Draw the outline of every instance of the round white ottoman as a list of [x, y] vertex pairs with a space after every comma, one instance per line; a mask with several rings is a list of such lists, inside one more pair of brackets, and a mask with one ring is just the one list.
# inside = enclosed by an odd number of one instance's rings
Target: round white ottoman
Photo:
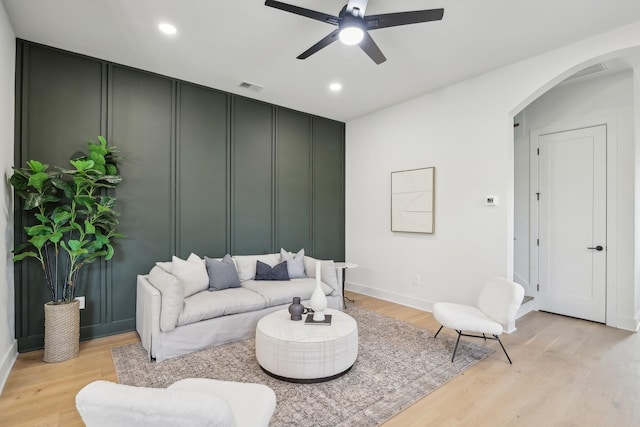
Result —
[[327, 381], [345, 374], [356, 361], [358, 352], [358, 332], [356, 320], [341, 311], [326, 309], [325, 314], [332, 314], [332, 325], [310, 325], [304, 323], [304, 316], [302, 321], [291, 321], [288, 310], [281, 310], [267, 315], [258, 322], [256, 330], [256, 357], [259, 364], [266, 373], [279, 379], [295, 382], [309, 383]]

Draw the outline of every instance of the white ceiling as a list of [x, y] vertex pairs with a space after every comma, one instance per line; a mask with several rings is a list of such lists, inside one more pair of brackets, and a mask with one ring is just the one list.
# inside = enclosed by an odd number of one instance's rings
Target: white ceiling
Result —
[[[640, 0], [369, 0], [366, 15], [445, 7], [444, 20], [372, 31], [372, 36], [387, 58], [385, 63], [376, 66], [357, 46], [346, 46], [336, 42], [305, 60], [297, 60], [297, 56], [333, 30], [333, 26], [265, 6], [262, 0], [3, 0], [17, 37], [131, 66], [337, 120], [346, 121], [485, 72], [640, 19]], [[291, 4], [336, 15], [347, 0], [282, 0]], [[162, 21], [172, 22], [179, 30], [173, 38], [159, 33], [156, 25]], [[237, 86], [244, 80], [265, 87], [258, 93]], [[334, 80], [343, 84], [342, 93], [331, 93], [327, 87]]]

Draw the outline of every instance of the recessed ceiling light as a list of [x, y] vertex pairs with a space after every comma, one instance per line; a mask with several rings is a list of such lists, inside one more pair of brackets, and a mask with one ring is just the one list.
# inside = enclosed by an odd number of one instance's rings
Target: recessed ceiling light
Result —
[[342, 85], [339, 83], [333, 83], [331, 84], [330, 84], [329, 88], [331, 91], [336, 92], [340, 91], [342, 89]]
[[171, 35], [178, 33], [176, 27], [171, 24], [167, 23], [162, 23], [158, 25], [158, 27], [163, 33]]

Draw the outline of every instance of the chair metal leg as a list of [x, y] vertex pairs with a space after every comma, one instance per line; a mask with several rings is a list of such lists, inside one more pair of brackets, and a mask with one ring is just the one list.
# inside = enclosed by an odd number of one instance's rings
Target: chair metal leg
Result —
[[498, 335], [494, 335], [495, 339], [498, 341], [504, 352], [510, 364], [512, 364], [512, 362], [509, 356]]
[[452, 357], [451, 362], [453, 362], [456, 354], [459, 342], [462, 335], [461, 331], [455, 331], [458, 332], [458, 336], [454, 350]]
[[[510, 364], [512, 364], [512, 361], [500, 339], [498, 335], [492, 335], [492, 337], [487, 337], [483, 332], [482, 336], [476, 335], [463, 334], [461, 330], [456, 330], [458, 335], [452, 356], [451, 361], [452, 363], [455, 358], [461, 337], [464, 336], [475, 338], [482, 338], [486, 341], [488, 339], [493, 339], [497, 340], [506, 356]], [[444, 326], [442, 325], [435, 334], [433, 338], [436, 338]]]
[[434, 336], [435, 339], [443, 328], [443, 326], [441, 326]]

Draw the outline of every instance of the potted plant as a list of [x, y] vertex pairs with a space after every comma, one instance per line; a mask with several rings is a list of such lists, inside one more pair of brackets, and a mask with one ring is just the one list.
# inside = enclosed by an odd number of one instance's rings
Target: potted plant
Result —
[[35, 160], [27, 161], [27, 168], [14, 168], [14, 173], [10, 180], [18, 197], [23, 200], [23, 209], [30, 213], [25, 230], [27, 241], [14, 249], [14, 263], [29, 258], [36, 259], [42, 268], [46, 285], [50, 294], [50, 301], [45, 304], [45, 342], [44, 361], [55, 362], [69, 359], [77, 356], [79, 343], [79, 304], [75, 297], [79, 274], [83, 267], [101, 258], [109, 261], [114, 255], [114, 240], [123, 236], [117, 232], [119, 213], [114, 209], [115, 198], [107, 194], [109, 189], [115, 188], [122, 180], [117, 167], [117, 149], [109, 147], [105, 138], [99, 135], [97, 144], [91, 141], [87, 142], [88, 154], [70, 161], [71, 168], [54, 168]]

